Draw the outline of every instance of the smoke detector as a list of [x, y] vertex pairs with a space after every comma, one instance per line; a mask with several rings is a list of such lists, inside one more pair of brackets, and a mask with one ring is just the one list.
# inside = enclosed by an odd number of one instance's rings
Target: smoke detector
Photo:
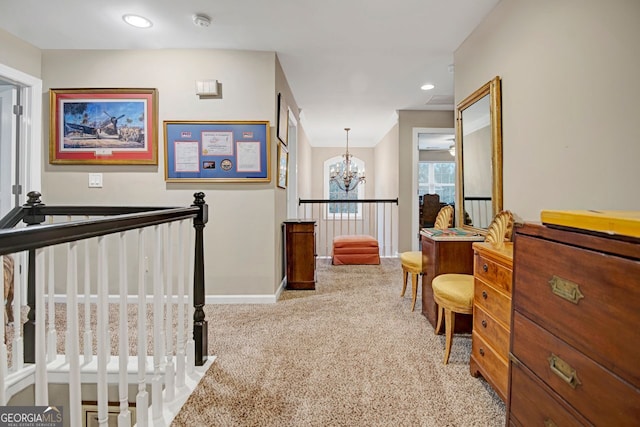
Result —
[[192, 17], [194, 25], [201, 27], [209, 27], [211, 22], [211, 19], [207, 16], [203, 14], [196, 14]]

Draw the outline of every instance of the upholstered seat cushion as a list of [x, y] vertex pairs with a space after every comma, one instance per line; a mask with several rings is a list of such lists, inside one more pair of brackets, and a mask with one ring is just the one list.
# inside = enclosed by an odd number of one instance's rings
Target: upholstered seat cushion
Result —
[[447, 301], [451, 305], [461, 307], [472, 307], [474, 294], [474, 276], [466, 274], [446, 274], [434, 277], [432, 284], [435, 301], [440, 300]]
[[404, 252], [400, 254], [401, 263], [404, 269], [412, 273], [418, 274], [422, 272], [422, 252], [418, 251], [411, 251], [407, 252]]
[[332, 262], [333, 265], [368, 264], [380, 264], [379, 250], [378, 241], [371, 236], [365, 235], [343, 235], [341, 236], [336, 236], [333, 241]]
[[333, 242], [333, 248], [352, 247], [371, 247], [378, 248], [378, 241], [374, 238], [370, 236], [366, 235], [343, 235], [334, 237]]

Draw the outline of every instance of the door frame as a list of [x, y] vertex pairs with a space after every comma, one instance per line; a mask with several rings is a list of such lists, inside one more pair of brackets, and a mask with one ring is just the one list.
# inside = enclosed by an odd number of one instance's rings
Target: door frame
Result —
[[23, 107], [23, 112], [20, 123], [20, 150], [19, 154], [20, 164], [20, 180], [23, 185], [22, 195], [26, 203], [26, 194], [30, 191], [41, 191], [42, 145], [42, 99], [43, 93], [42, 80], [0, 63], [0, 77], [21, 87], [25, 96]]
[[419, 232], [419, 208], [418, 185], [418, 174], [419, 152], [418, 134], [424, 133], [435, 134], [455, 134], [455, 128], [428, 128], [414, 127], [412, 130], [412, 160], [411, 164], [412, 172], [411, 190], [413, 196], [411, 201], [412, 205], [411, 222], [411, 236], [415, 236], [411, 240], [412, 250], [415, 251], [420, 250], [417, 237]]

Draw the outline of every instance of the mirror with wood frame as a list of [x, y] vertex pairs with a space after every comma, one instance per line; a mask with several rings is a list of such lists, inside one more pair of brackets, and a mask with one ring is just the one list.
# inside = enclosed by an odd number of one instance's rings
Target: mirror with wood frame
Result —
[[457, 171], [456, 196], [456, 226], [484, 234], [495, 215], [503, 209], [502, 193], [503, 189], [502, 174], [502, 140], [501, 117], [501, 77], [495, 77], [458, 104], [456, 111], [456, 167]]

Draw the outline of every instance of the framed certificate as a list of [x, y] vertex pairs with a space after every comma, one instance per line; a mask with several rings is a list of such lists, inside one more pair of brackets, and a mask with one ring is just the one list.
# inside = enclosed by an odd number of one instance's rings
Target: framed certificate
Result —
[[268, 121], [164, 121], [165, 153], [165, 181], [170, 182], [206, 181], [217, 182], [270, 182], [270, 129]]

